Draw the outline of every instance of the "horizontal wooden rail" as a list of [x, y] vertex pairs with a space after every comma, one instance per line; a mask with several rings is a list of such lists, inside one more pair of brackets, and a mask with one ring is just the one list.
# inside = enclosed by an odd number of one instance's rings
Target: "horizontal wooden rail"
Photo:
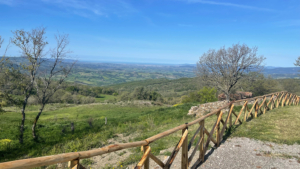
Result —
[[[232, 117], [236, 117], [234, 124], [238, 122], [243, 123], [239, 118], [244, 110], [244, 122], [250, 115], [253, 117], [257, 117], [258, 113], [264, 114], [266, 110], [286, 105], [298, 105], [300, 100], [297, 95], [282, 91], [284, 92], [278, 92], [243, 100], [233, 101], [208, 114], [188, 123], [178, 126], [163, 132], [141, 141], [126, 143], [115, 144], [92, 150], [78, 152], [74, 152], [48, 156], [26, 159], [12, 161], [0, 163], [0, 169], [27, 169], [71, 161], [77, 161], [79, 165], [79, 160], [125, 149], [143, 146], [147, 148], [144, 152], [144, 157], [146, 157], [146, 161], [141, 161], [147, 163], [147, 160], [152, 159], [162, 167], [166, 168], [170, 167], [170, 163], [163, 164], [158, 158], [151, 154], [149, 144], [155, 141], [181, 130], [184, 131], [182, 137], [175, 150], [175, 157], [182, 144], [184, 144], [183, 150], [185, 154], [182, 157], [182, 167], [185, 168], [189, 165], [196, 151], [194, 150], [190, 159], [187, 158], [187, 151], [191, 149], [191, 145], [195, 138], [197, 133], [200, 133], [200, 137], [197, 142], [196, 149], [199, 147], [200, 151], [199, 160], [203, 162], [205, 153], [207, 151], [210, 140], [211, 141], [218, 146], [226, 129], [228, 129], [228, 122], [230, 128], [233, 124], [232, 121]], [[204, 126], [204, 120], [215, 115], [217, 115], [217, 121], [209, 133]], [[187, 127], [195, 124], [200, 124], [200, 126], [191, 139], [189, 146], [187, 136], [188, 132]], [[238, 115], [234, 112], [233, 107], [242, 102], [244, 103]], [[225, 114], [222, 110], [227, 108], [230, 109], [225, 120], [222, 119]], [[251, 101], [255, 101], [253, 104], [251, 109], [249, 111], [248, 105]], [[208, 136], [205, 142], [204, 137], [205, 133]], [[212, 137], [214, 132], [216, 132], [216, 138]], [[220, 129], [221, 123], [223, 126], [221, 130]], [[267, 98], [270, 98], [267, 104]], [[175, 160], [170, 157], [170, 160]]]

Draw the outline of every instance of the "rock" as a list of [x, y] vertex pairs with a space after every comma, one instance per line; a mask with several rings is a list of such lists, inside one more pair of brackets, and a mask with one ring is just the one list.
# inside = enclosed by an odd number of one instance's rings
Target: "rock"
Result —
[[[223, 101], [219, 101], [207, 103], [196, 106], [192, 106], [190, 110], [189, 111], [188, 115], [195, 115], [196, 117], [200, 117], [206, 114], [216, 110], [220, 107], [224, 106], [226, 104], [230, 102], [225, 100]], [[228, 108], [224, 109], [221, 111], [228, 111]]]

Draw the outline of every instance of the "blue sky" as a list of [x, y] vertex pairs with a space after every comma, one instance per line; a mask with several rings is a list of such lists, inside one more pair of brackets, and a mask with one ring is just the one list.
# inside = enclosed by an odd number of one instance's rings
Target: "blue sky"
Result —
[[[294, 61], [300, 54], [300, 0], [253, 0], [249, 1], [235, 0], [130, 0], [6, 0], [0, 0], [0, 34], [8, 42], [12, 30], [21, 29], [29, 30], [39, 26], [47, 26], [47, 36], [51, 46], [54, 34], [58, 31], [62, 33], [68, 33], [70, 37], [70, 44], [69, 48], [73, 51], [72, 56], [79, 60], [90, 60], [110, 62], [164, 63], [175, 64], [196, 63], [201, 55], [209, 49], [218, 49], [223, 46], [227, 47], [239, 42], [244, 43], [251, 47], [258, 46], [258, 55], [263, 55], [267, 58], [265, 62], [267, 66], [293, 66]], [[8, 55], [21, 55], [15, 47], [10, 47]]]

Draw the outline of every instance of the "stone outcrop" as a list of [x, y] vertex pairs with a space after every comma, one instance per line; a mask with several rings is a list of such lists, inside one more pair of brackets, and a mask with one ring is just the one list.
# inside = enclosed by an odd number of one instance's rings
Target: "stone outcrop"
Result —
[[[223, 106], [228, 103], [229, 103], [229, 102], [225, 100], [226, 101], [219, 101], [207, 103], [198, 105], [199, 106], [192, 106], [190, 110], [189, 111], [188, 115], [190, 115], [198, 117], [202, 116], [211, 112], [218, 109], [219, 108]], [[221, 110], [224, 111], [228, 111], [228, 109], [223, 109], [225, 110]]]

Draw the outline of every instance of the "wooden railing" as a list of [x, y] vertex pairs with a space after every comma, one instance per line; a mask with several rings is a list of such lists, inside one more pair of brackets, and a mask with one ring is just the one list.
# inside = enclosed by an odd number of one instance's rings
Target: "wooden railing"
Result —
[[[119, 144], [110, 145], [102, 148], [86, 151], [67, 153], [56, 155], [33, 158], [0, 163], [0, 169], [24, 169], [50, 165], [66, 162], [69, 162], [68, 167], [74, 169], [85, 168], [81, 165], [79, 160], [112, 152], [124, 149], [142, 146], [143, 152], [143, 156], [135, 168], [140, 169], [143, 165], [145, 169], [149, 169], [149, 160], [151, 159], [161, 167], [164, 168], [170, 168], [181, 147], [182, 150], [181, 168], [186, 169], [191, 165], [191, 162], [195, 155], [197, 150], [200, 151], [198, 159], [194, 165], [196, 166], [202, 162], [204, 162], [204, 156], [209, 147], [209, 143], [213, 142], [216, 147], [218, 147], [223, 138], [226, 129], [230, 128], [231, 126], [240, 124], [246, 121], [251, 115], [251, 118], [255, 118], [260, 114], [265, 114], [267, 110], [271, 110], [274, 108], [282, 107], [288, 105], [298, 105], [299, 101], [299, 97], [294, 94], [286, 92], [279, 92], [248, 99], [240, 100], [229, 103], [215, 111], [193, 121], [176, 127], [141, 141]], [[157, 140], [165, 137], [182, 129], [182, 135], [178, 143], [175, 147], [167, 161], [165, 163], [151, 153], [151, 148], [150, 144]], [[214, 115], [218, 115], [216, 121], [209, 132], [205, 126], [205, 119]], [[196, 124], [200, 124], [198, 128], [189, 142], [188, 137], [189, 132], [188, 127]], [[198, 133], [200, 136], [195, 147], [188, 157], [188, 153]], [[240, 104], [243, 103], [243, 105], [239, 112], [234, 112], [234, 106]], [[247, 106], [253, 101], [251, 109]], [[228, 108], [228, 112], [222, 110]], [[243, 114], [245, 118], [241, 118]], [[207, 137], [205, 140], [205, 134]]]

